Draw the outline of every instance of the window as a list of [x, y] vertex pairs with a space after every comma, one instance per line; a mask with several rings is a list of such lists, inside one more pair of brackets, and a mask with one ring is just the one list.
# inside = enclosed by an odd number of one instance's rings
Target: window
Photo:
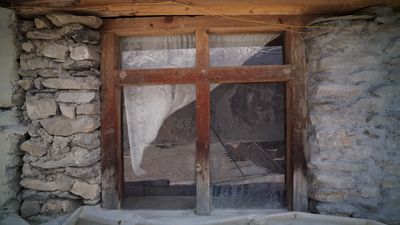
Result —
[[[171, 23], [160, 18], [130, 19], [121, 27], [116, 19], [106, 22], [102, 42], [104, 51], [102, 69], [105, 101], [102, 116], [102, 141], [103, 207], [110, 208], [119, 207], [123, 198], [125, 188], [123, 138], [124, 116], [129, 120], [129, 115], [123, 116], [123, 107], [139, 106], [140, 98], [128, 103], [129, 93], [160, 96], [173, 95], [171, 102], [178, 98], [176, 110], [157, 111], [153, 113], [170, 115], [190, 104], [194, 107], [190, 111], [195, 112], [195, 122], [196, 140], [191, 151], [195, 158], [192, 169], [196, 183], [186, 177], [177, 193], [185, 192], [196, 195], [195, 207], [198, 214], [209, 214], [212, 207], [230, 208], [232, 196], [225, 197], [217, 193], [241, 189], [254, 188], [246, 195], [235, 197], [259, 199], [244, 204], [242, 208], [288, 207], [299, 208], [304, 202], [304, 190], [299, 187], [293, 187], [293, 172], [303, 163], [301, 158], [292, 161], [293, 150], [303, 151], [301, 140], [295, 135], [304, 124], [304, 117], [294, 124], [293, 119], [304, 115], [299, 106], [291, 100], [293, 91], [302, 90], [303, 75], [299, 76], [301, 69], [294, 72], [291, 65], [299, 56], [288, 56], [291, 51], [284, 43], [288, 39], [291, 48], [298, 43], [292, 34], [285, 36], [285, 30], [262, 26], [228, 22], [221, 18], [196, 17], [190, 18], [178, 18]], [[216, 122], [216, 110], [223, 110], [214, 105], [222, 95], [214, 97], [210, 89], [225, 89], [236, 89], [249, 99], [255, 96], [266, 99], [266, 93], [282, 97], [279, 109], [283, 116], [279, 121], [273, 121], [268, 126], [280, 126], [284, 128], [279, 132], [270, 133], [280, 137], [281, 146], [275, 146], [262, 135], [254, 138], [249, 134], [258, 134], [263, 132], [248, 132], [246, 141], [235, 138], [235, 130], [224, 128]], [[125, 193], [134, 193], [159, 187], [166, 193], [174, 188], [176, 172], [172, 172], [172, 176], [161, 176], [148, 177], [143, 180], [133, 180], [135, 187], [126, 189]], [[228, 157], [244, 179], [239, 182], [227, 183], [228, 175], [218, 175], [223, 169], [218, 169], [219, 156]], [[153, 132], [146, 145], [155, 147], [147, 152], [156, 154], [166, 146]], [[134, 131], [147, 134], [151, 126], [143, 123], [136, 124]], [[249, 151], [261, 155], [270, 161], [268, 165], [248, 156]], [[256, 109], [248, 114], [263, 114], [263, 106], [260, 100], [251, 106]], [[191, 89], [190, 99], [182, 99], [179, 91], [182, 87]], [[156, 124], [157, 135], [162, 126], [155, 116], [145, 119]], [[264, 193], [267, 188], [280, 204], [268, 204], [271, 199]], [[249, 164], [249, 174], [244, 174], [240, 164]], [[254, 124], [248, 130], [263, 130], [262, 125]], [[152, 104], [158, 107], [166, 102], [163, 100]], [[246, 104], [245, 100], [238, 98], [237, 104]], [[189, 161], [184, 156], [181, 160], [182, 165]], [[305, 97], [303, 92], [297, 94], [300, 100]], [[276, 92], [272, 91], [268, 89], [268, 85], [275, 87]], [[250, 90], [248, 96], [242, 93]], [[142, 158], [137, 156], [132, 161], [137, 160]], [[141, 111], [146, 108], [135, 107]], [[193, 127], [185, 128], [189, 132]], [[147, 112], [141, 114], [149, 116]], [[302, 179], [301, 173], [298, 178]]]

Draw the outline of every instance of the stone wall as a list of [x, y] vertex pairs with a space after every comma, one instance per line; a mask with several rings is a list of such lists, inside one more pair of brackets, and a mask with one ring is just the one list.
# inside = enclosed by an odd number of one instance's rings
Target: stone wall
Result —
[[16, 35], [15, 31], [16, 19], [14, 14], [11, 10], [0, 8], [0, 69], [0, 133], [0, 218], [8, 212], [18, 212], [20, 203], [18, 195], [20, 190], [18, 179], [21, 169], [21, 152], [18, 147], [20, 142], [24, 137], [26, 130], [20, 122], [21, 113], [20, 108], [23, 101], [21, 92], [16, 83], [18, 78], [17, 67], [17, 48], [15, 44]]
[[337, 27], [327, 32], [315, 31], [308, 35], [306, 42], [309, 83], [309, 94], [308, 98], [310, 126], [309, 144], [310, 160], [308, 164], [310, 175], [309, 195], [313, 212], [370, 218], [389, 223], [400, 222], [400, 66], [400, 15], [389, 8], [371, 8], [352, 17], [318, 23], [319, 26], [332, 26]]
[[28, 128], [28, 139], [21, 144], [20, 148], [25, 154], [23, 158], [22, 174], [20, 183], [23, 188], [22, 197], [21, 216], [34, 223], [42, 222], [73, 211], [82, 204], [92, 205], [100, 203], [101, 178], [100, 163], [100, 142], [98, 129], [100, 125], [100, 98], [99, 94], [100, 82], [99, 64], [100, 60], [100, 33], [96, 30], [102, 23], [101, 19], [91, 16], [78, 16], [56, 13], [28, 20], [21, 19], [18, 28], [18, 38], [20, 50], [19, 85], [24, 91], [25, 102], [22, 108], [25, 122]]

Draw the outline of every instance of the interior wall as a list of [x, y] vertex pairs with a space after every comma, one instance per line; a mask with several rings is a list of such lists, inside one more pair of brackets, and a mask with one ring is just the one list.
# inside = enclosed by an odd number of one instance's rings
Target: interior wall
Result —
[[336, 27], [326, 31], [309, 30], [306, 41], [306, 50], [309, 78], [308, 87], [309, 121], [310, 125], [309, 144], [310, 160], [308, 164], [310, 178], [309, 191], [311, 210], [318, 213], [370, 218], [389, 223], [400, 223], [400, 217], [400, 147], [400, 37], [400, 15], [389, 8], [370, 8], [359, 13], [353, 17], [333, 20], [315, 24], [319, 26], [329, 26]]
[[21, 94], [15, 81], [18, 79], [17, 66], [17, 48], [15, 44], [16, 38], [16, 34], [15, 30], [16, 20], [15, 16], [12, 10], [0, 8], [0, 67], [1, 68], [0, 77], [0, 163], [0, 217], [8, 212], [15, 212], [19, 210], [19, 201], [18, 194], [20, 189], [19, 182], [21, 159], [21, 153], [18, 147], [20, 141], [23, 137], [25, 131], [24, 127], [20, 124], [20, 117], [21, 115], [19, 106], [21, 105]]

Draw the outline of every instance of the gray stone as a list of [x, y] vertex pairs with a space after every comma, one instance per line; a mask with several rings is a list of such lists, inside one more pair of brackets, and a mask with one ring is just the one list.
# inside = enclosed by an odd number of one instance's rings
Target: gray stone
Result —
[[68, 136], [77, 133], [85, 132], [86, 133], [91, 132], [95, 130], [100, 127], [99, 118], [91, 116], [79, 116], [74, 119], [70, 119], [63, 117], [55, 117], [41, 120], [40, 122], [43, 127], [49, 134], [53, 135], [64, 136]]
[[42, 84], [42, 81], [45, 80], [41, 77], [37, 78], [35, 78], [33, 82], [34, 83], [34, 87], [39, 90], [43, 89], [44, 88]]
[[56, 98], [57, 102], [72, 103], [88, 103], [95, 99], [95, 92], [74, 91], [69, 91], [71, 92], [64, 92], [58, 93], [57, 97]]
[[28, 115], [30, 119], [37, 119], [46, 118], [50, 116], [56, 115], [57, 106], [54, 98], [48, 97], [38, 97], [34, 96], [32, 97], [28, 97], [26, 101], [26, 107]]
[[67, 35], [70, 37], [76, 42], [81, 43], [95, 44], [99, 43], [100, 39], [100, 33], [89, 29], [84, 28], [84, 29], [79, 30], [71, 32]]
[[29, 178], [25, 178], [20, 181], [21, 186], [22, 186], [26, 188], [42, 191], [54, 191], [58, 190], [58, 186], [56, 182], [48, 182], [40, 180]]
[[25, 42], [21, 44], [21, 47], [25, 52], [29, 53], [33, 52], [34, 48], [35, 49], [34, 45], [30, 42]]
[[68, 89], [83, 90], [81, 89], [88, 90], [95, 90], [99, 89], [100, 85], [100, 81], [96, 78], [92, 77], [87, 77], [89, 78], [82, 78], [58, 79], [60, 78], [47, 79], [42, 82], [43, 85], [48, 88], [61, 89]]
[[95, 165], [88, 167], [78, 167], [80, 168], [74, 167], [68, 167], [65, 169], [65, 173], [66, 175], [82, 179], [91, 184], [96, 183], [100, 183], [101, 179], [100, 180], [101, 171], [99, 163], [96, 163]]
[[22, 32], [27, 32], [33, 30], [35, 26], [33, 21], [29, 21], [26, 20], [22, 21], [22, 22], [19, 27]]
[[21, 70], [17, 72], [19, 73], [18, 74], [22, 76], [23, 77], [37, 77], [37, 75], [36, 71], [32, 71], [28, 70], [29, 71]]
[[100, 194], [101, 188], [99, 184], [89, 184], [85, 182], [78, 180], [76, 180], [73, 185], [71, 191], [73, 193], [80, 196], [85, 199], [93, 200], [99, 198], [100, 196]]
[[99, 203], [101, 199], [100, 197], [98, 198], [97, 198], [93, 200], [84, 199], [83, 202], [85, 205], [95, 205]]
[[[51, 159], [55, 160], [59, 160], [63, 158], [64, 158], [65, 154], [70, 152], [70, 149], [69, 144], [72, 138], [71, 136], [66, 137], [56, 136], [53, 139], [53, 140], [51, 148]], [[49, 156], [48, 158], [50, 158]]]
[[99, 139], [100, 133], [97, 131], [90, 133], [85, 133], [77, 134], [73, 135], [72, 144], [72, 145], [77, 146], [84, 147], [82, 148], [92, 149], [96, 148], [100, 146], [100, 137]]
[[25, 201], [22, 203], [21, 210], [21, 216], [23, 217], [27, 217], [38, 214], [40, 211], [41, 207], [39, 201]]
[[38, 171], [29, 164], [30, 163], [25, 162], [23, 165], [22, 170], [22, 177], [25, 178], [33, 178], [37, 176], [37, 173], [41, 173]]
[[64, 104], [60, 104], [60, 106], [59, 104], [60, 110], [62, 114], [62, 115], [70, 119], [75, 119], [76, 116], [75, 111], [75, 107], [74, 105]]
[[90, 70], [79, 71], [75, 72], [72, 73], [71, 76], [78, 77], [85, 77], [92, 76], [96, 77], [100, 76], [100, 71], [98, 71], [98, 70], [94, 68], [90, 68]]
[[71, 59], [68, 60], [62, 64], [62, 66], [64, 69], [71, 70], [85, 70], [99, 67], [99, 62], [97, 61], [89, 60], [75, 61]]
[[48, 146], [47, 143], [42, 142], [40, 139], [33, 138], [29, 140], [28, 140], [21, 144], [20, 149], [26, 152], [27, 152], [33, 156], [38, 157], [40, 157], [46, 154]]
[[22, 71], [26, 71], [39, 69], [44, 68], [59, 68], [59, 64], [55, 62], [50, 59], [43, 57], [37, 57], [33, 55], [31, 55], [21, 54], [20, 59], [20, 68]]
[[68, 72], [65, 70], [61, 68], [54, 68], [52, 69], [39, 69], [37, 70], [37, 74], [42, 77], [48, 78], [55, 77], [68, 77]]
[[76, 113], [79, 114], [92, 115], [101, 113], [100, 112], [100, 108], [98, 104], [91, 103], [93, 104], [82, 104], [77, 106]]
[[28, 90], [32, 88], [33, 84], [33, 80], [31, 79], [22, 79], [24, 80], [19, 80], [17, 83], [19, 86], [25, 90]]
[[45, 29], [47, 30], [42, 30], [30, 31], [26, 33], [27, 38], [31, 39], [48, 40], [54, 40], [61, 39], [63, 38], [63, 34], [60, 29]]
[[68, 50], [68, 47], [66, 46], [54, 43], [50, 43], [48, 44], [44, 44], [40, 52], [43, 56], [60, 60], [64, 60], [66, 58]]
[[52, 28], [52, 25], [50, 21], [43, 17], [36, 17], [38, 18], [34, 18], [35, 27], [38, 29], [47, 29]]
[[51, 199], [44, 204], [41, 211], [43, 214], [52, 215], [62, 215], [74, 212], [74, 211], [82, 205], [81, 201], [77, 200], [63, 199]]
[[74, 147], [70, 153], [65, 154], [65, 155], [62, 159], [58, 160], [51, 160], [44, 162], [32, 162], [31, 165], [37, 167], [45, 169], [50, 169], [68, 167], [84, 167], [89, 166], [94, 164], [100, 160], [100, 149], [96, 149], [90, 151], [86, 149], [77, 147]]
[[82, 24], [88, 27], [93, 28], [98, 28], [102, 25], [102, 20], [100, 18], [93, 16], [78, 16], [70, 14], [62, 13], [53, 13], [45, 16], [55, 25], [59, 27], [65, 26], [66, 25], [75, 23]]
[[79, 45], [81, 46], [74, 47], [71, 51], [70, 56], [73, 60], [77, 61], [86, 60], [100, 61], [100, 56], [98, 52], [94, 49], [93, 48], [86, 45]]

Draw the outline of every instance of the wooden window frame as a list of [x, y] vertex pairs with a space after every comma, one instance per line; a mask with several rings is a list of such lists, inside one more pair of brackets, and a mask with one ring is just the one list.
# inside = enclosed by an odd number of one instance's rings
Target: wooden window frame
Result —
[[[110, 209], [120, 208], [123, 196], [124, 180], [122, 140], [121, 112], [122, 108], [121, 95], [123, 86], [138, 84], [176, 84], [185, 83], [196, 84], [196, 128], [197, 132], [196, 151], [196, 211], [198, 215], [208, 215], [211, 209], [210, 192], [209, 148], [210, 136], [210, 83], [267, 82], [284, 82], [286, 86], [286, 167], [287, 200], [289, 209], [297, 211], [308, 211], [308, 198], [305, 159], [306, 121], [306, 79], [304, 49], [304, 44], [301, 35], [301, 29], [293, 28], [304, 24], [303, 18], [295, 16], [252, 16], [229, 18], [202, 16], [190, 17], [178, 16], [174, 17], [133, 18], [106, 19], [102, 27], [102, 48], [101, 67], [102, 89], [101, 140], [102, 154], [101, 158], [102, 172], [102, 207]], [[195, 33], [196, 41], [196, 66], [192, 68], [122, 70], [120, 67], [120, 38], [125, 36], [182, 34]], [[253, 33], [264, 33], [284, 33], [284, 65], [269, 65], [226, 67], [209, 67], [209, 58], [208, 33], [222, 34]], [[258, 23], [253, 21], [267, 21], [264, 23]]]

